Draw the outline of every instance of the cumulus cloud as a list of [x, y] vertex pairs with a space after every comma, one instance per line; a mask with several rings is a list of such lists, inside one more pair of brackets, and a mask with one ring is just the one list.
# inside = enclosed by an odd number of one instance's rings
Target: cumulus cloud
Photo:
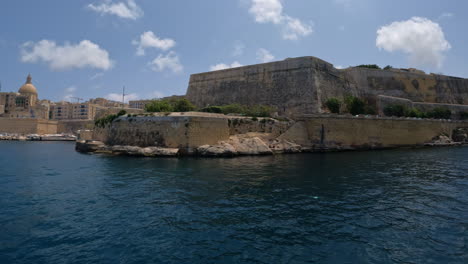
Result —
[[236, 61], [231, 64], [226, 64], [222, 63], [210, 66], [210, 71], [214, 71], [226, 69], [240, 67], [244, 66], [237, 61]]
[[26, 42], [21, 47], [21, 61], [27, 63], [35, 63], [42, 62], [47, 63], [52, 70], [66, 70], [76, 68], [95, 68], [103, 70], [108, 70], [113, 66], [113, 62], [109, 59], [109, 54], [106, 50], [102, 49], [96, 44], [88, 40], [84, 40], [75, 45], [68, 43], [66, 43], [62, 46], [57, 45], [54, 41], [46, 40], [42, 40], [36, 43], [34, 42]]
[[338, 69], [344, 69], [345, 67], [340, 65], [336, 65], [335, 68]]
[[90, 77], [90, 79], [91, 81], [101, 77], [104, 76], [104, 73], [100, 72], [101, 73], [97, 73]]
[[164, 93], [157, 91], [155, 91], [151, 93], [149, 97], [152, 98], [158, 99], [164, 97]]
[[145, 53], [145, 49], [148, 48], [154, 48], [166, 51], [174, 47], [176, 44], [175, 40], [168, 38], [162, 39], [158, 37], [151, 31], [147, 31], [140, 35], [140, 36], [139, 40], [136, 40], [132, 42], [135, 45], [137, 45], [137, 50], [136, 54], [140, 56], [144, 55]]
[[[105, 98], [109, 100], [120, 102], [122, 102], [122, 94], [114, 93], [109, 93]], [[134, 93], [130, 93], [132, 94], [126, 94], [125, 97], [125, 103], [129, 103], [127, 102], [133, 100], [138, 100], [139, 98], [138, 94]]]
[[259, 48], [256, 54], [257, 56], [257, 60], [264, 63], [270, 62], [274, 60], [275, 59], [274, 55], [271, 54], [271, 52], [263, 48]]
[[426, 18], [418, 17], [414, 17], [405, 21], [398, 21], [382, 27], [377, 32], [376, 46], [380, 49], [390, 52], [401, 51], [409, 55], [410, 64], [417, 66], [435, 66], [439, 68], [442, 66], [444, 56], [444, 52], [448, 51], [451, 47], [450, 43], [445, 39], [444, 33], [440, 25]]
[[174, 73], [178, 73], [183, 71], [183, 67], [181, 63], [180, 62], [179, 57], [176, 52], [170, 51], [169, 53], [164, 55], [160, 54], [159, 56], [149, 63], [151, 67], [152, 70], [157, 72], [161, 72], [165, 70], [169, 70], [173, 72]]
[[294, 40], [310, 35], [313, 31], [312, 26], [303, 22], [296, 18], [292, 17], [288, 15], [283, 13], [283, 5], [280, 0], [251, 0], [251, 6], [249, 10], [249, 13], [254, 16], [256, 23], [271, 23], [281, 27], [282, 31], [282, 35], [283, 39]]
[[67, 101], [71, 101], [72, 100], [74, 96], [74, 92], [76, 91], [76, 87], [75, 86], [71, 86], [65, 89], [65, 97], [64, 95], [63, 100]]
[[138, 6], [134, 0], [128, 0], [125, 2], [117, 2], [115, 3], [110, 0], [104, 0], [103, 4], [90, 4], [86, 7], [91, 10], [96, 12], [102, 15], [108, 14], [115, 15], [121, 18], [135, 20], [143, 16], [143, 10]]

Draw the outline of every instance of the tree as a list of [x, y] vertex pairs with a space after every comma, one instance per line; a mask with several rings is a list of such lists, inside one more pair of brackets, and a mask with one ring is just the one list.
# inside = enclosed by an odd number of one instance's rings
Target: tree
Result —
[[329, 98], [325, 103], [326, 107], [330, 110], [331, 113], [339, 114], [340, 112], [341, 105], [341, 101], [339, 99], [335, 98]]
[[346, 107], [349, 113], [350, 113], [353, 115], [365, 114], [365, 102], [361, 99], [353, 96], [349, 96], [345, 98], [346, 106]]
[[145, 106], [145, 111], [150, 112], [172, 112], [174, 111], [174, 107], [166, 100], [158, 100], [150, 103]]
[[190, 101], [184, 98], [182, 99], [178, 99], [180, 100], [175, 101], [173, 109], [176, 112], [186, 112], [195, 110], [196, 108]]

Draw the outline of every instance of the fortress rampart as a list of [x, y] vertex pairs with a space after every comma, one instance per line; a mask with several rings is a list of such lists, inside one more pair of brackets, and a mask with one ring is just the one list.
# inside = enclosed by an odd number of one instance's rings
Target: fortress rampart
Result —
[[342, 99], [349, 94], [367, 99], [372, 104], [377, 105], [377, 96], [382, 95], [408, 99], [415, 102], [468, 105], [468, 79], [439, 75], [399, 70], [381, 70], [355, 67], [341, 70], [334, 68], [332, 64], [314, 57], [301, 57], [275, 62], [191, 75], [186, 97], [199, 107], [205, 107], [211, 105], [221, 105], [235, 103], [251, 105], [260, 104], [275, 106], [280, 114], [295, 115], [317, 113], [323, 112], [323, 104], [329, 97], [336, 97]]

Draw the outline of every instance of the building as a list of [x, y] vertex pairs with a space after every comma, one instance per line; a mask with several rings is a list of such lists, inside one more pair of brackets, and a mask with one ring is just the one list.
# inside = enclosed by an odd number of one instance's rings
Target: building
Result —
[[0, 117], [19, 118], [32, 118], [49, 119], [49, 104], [45, 101], [38, 101], [38, 93], [36, 87], [32, 83], [32, 79], [31, 75], [28, 75], [25, 84], [20, 87], [17, 93], [13, 92], [6, 92], [0, 93]]
[[[100, 106], [105, 107], [122, 107], [122, 102], [118, 102], [116, 101], [110, 100], [103, 98], [94, 98], [96, 99], [91, 99], [90, 98], [89, 103]], [[125, 104], [124, 107], [128, 107], [128, 104]]]
[[141, 100], [129, 101], [129, 104], [130, 108], [141, 109], [145, 109], [145, 107], [148, 103], [149, 104], [156, 100], [154, 99], [150, 100]]
[[74, 103], [66, 102], [62, 101], [51, 105], [51, 119], [58, 120], [94, 120], [96, 113], [97, 105], [88, 102], [82, 103]]

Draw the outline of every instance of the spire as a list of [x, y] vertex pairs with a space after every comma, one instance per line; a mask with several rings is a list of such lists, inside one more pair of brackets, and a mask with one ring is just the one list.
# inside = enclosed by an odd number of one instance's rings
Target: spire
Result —
[[31, 84], [32, 82], [32, 78], [30, 74], [28, 74], [26, 84]]

